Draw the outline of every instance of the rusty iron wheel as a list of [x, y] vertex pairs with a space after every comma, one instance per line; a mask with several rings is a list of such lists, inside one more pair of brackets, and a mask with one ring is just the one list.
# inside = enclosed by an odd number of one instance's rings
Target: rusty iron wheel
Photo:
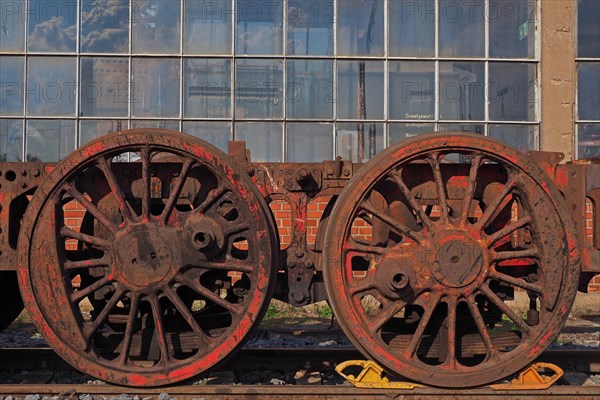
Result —
[[[79, 370], [106, 381], [129, 386], [158, 386], [180, 381], [200, 373], [222, 361], [240, 347], [266, 311], [273, 289], [278, 240], [271, 214], [258, 190], [223, 152], [200, 139], [177, 132], [153, 129], [135, 129], [105, 136], [77, 150], [56, 166], [37, 190], [24, 219], [19, 241], [19, 282], [27, 309], [37, 327], [57, 353]], [[70, 210], [81, 210], [83, 222], [76, 225]]]
[[23, 304], [19, 290], [16, 273], [13, 271], [4, 271], [0, 273], [0, 310], [3, 310], [0, 314], [0, 331], [1, 331], [8, 327], [19, 315], [23, 309]]
[[[343, 330], [357, 348], [391, 372], [432, 386], [451, 387], [472, 387], [493, 382], [519, 370], [536, 358], [555, 338], [566, 320], [575, 297], [579, 273], [579, 256], [574, 228], [559, 191], [542, 171], [522, 154], [496, 141], [477, 135], [449, 133], [419, 136], [387, 149], [364, 166], [348, 185], [335, 205], [325, 238], [324, 277], [330, 302]], [[516, 292], [525, 293], [529, 309], [523, 310], [526, 317], [507, 304]]]

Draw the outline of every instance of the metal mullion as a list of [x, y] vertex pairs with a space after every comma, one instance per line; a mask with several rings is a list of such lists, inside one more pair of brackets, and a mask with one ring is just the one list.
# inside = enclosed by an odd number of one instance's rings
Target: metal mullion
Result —
[[231, 8], [232, 12], [231, 21], [231, 28], [230, 32], [231, 36], [230, 61], [231, 62], [230, 75], [231, 86], [230, 90], [231, 94], [230, 99], [231, 121], [230, 132], [229, 136], [231, 140], [236, 140], [236, 126], [237, 122], [236, 113], [236, 94], [237, 78], [236, 74], [237, 60], [236, 50], [237, 34], [237, 25], [236, 4], [235, 0], [231, 0]]
[[389, 142], [388, 138], [387, 121], [389, 117], [389, 45], [389, 0], [384, 0], [384, 38], [385, 36], [384, 45], [384, 91], [383, 108], [384, 106], [383, 115], [384, 124], [383, 127], [383, 149], [387, 148]]
[[490, 22], [489, 13], [490, 1], [486, 0], [484, 2], [484, 59], [485, 57], [484, 66], [484, 121], [484, 135], [487, 136], [489, 135], [488, 129], [489, 123], [489, 110], [490, 106], [489, 95], [489, 84], [490, 80], [489, 73], [489, 67], [490, 51], [489, 47], [490, 35]]
[[282, 112], [283, 122], [282, 127], [283, 129], [281, 133], [282, 137], [281, 160], [286, 161], [287, 124], [286, 125], [285, 119], [287, 116], [287, 49], [287, 8], [288, 0], [284, 0], [282, 3], [282, 52], [283, 59], [282, 72], [283, 76], [282, 81], [283, 86], [282, 89]]
[[333, 35], [333, 45], [332, 54], [333, 58], [332, 65], [332, 80], [334, 95], [332, 109], [332, 115], [333, 119], [332, 128], [332, 159], [335, 159], [337, 152], [337, 135], [338, 113], [338, 45], [337, 41], [338, 29], [338, 0], [333, 0], [333, 19], [332, 23]]
[[434, 0], [434, 69], [434, 89], [435, 93], [434, 100], [434, 119], [436, 124], [434, 128], [437, 132], [440, 116], [441, 88], [440, 85], [439, 48], [439, 37], [440, 9], [439, 0]]
[[[23, 118], [22, 127], [22, 150], [21, 158], [23, 161], [27, 161], [26, 157], [27, 151], [27, 130], [28, 112], [27, 108], [28, 98], [27, 90], [29, 81], [27, 76], [28, 72], [28, 60], [29, 56], [28, 51], [28, 26], [29, 24], [27, 12], [26, 12], [24, 20], [24, 44], [23, 55], [24, 59], [23, 74], [23, 86], [24, 84], [23, 93], [23, 103], [22, 114]], [[27, 11], [28, 2], [24, 2], [26, 8], [24, 9]]]
[[180, 4], [179, 35], [179, 53], [178, 55], [180, 72], [179, 87], [179, 99], [180, 97], [179, 116], [178, 120], [179, 122], [179, 130], [183, 131], [183, 120], [185, 103], [184, 90], [185, 88], [184, 83], [185, 67], [183, 55], [183, 43], [184, 37], [183, 37], [185, 18], [184, 20], [185, 6], [185, 2], [180, 0]]

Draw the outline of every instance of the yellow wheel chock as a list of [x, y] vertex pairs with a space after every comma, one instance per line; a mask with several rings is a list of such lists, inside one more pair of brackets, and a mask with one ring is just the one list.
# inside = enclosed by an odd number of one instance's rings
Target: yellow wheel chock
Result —
[[[559, 367], [553, 364], [540, 362], [532, 364], [518, 374], [520, 375], [509, 383], [497, 384], [489, 385], [494, 390], [542, 390], [547, 389], [557, 381], [564, 375], [564, 371]], [[543, 376], [538, 372], [545, 369], [553, 371], [555, 373], [550, 376]]]
[[[336, 372], [346, 379], [356, 387], [359, 388], [386, 389], [398, 389], [411, 390], [415, 388], [424, 388], [425, 386], [416, 383], [408, 382], [401, 382], [389, 381], [389, 378], [383, 376], [384, 369], [374, 362], [369, 360], [350, 360], [341, 363], [336, 366]], [[362, 367], [363, 369], [358, 376], [344, 374], [343, 371], [350, 367]]]

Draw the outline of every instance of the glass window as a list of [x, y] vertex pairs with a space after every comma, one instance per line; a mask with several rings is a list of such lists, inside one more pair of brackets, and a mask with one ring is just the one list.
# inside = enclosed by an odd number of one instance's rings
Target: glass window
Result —
[[489, 49], [490, 57], [511, 58], [524, 58], [533, 57], [535, 53], [535, 40], [536, 4], [534, 0], [490, 0], [489, 9], [489, 18], [490, 40]]
[[180, 7], [178, 3], [171, 0], [134, 0], [132, 7], [132, 51], [135, 53], [154, 54], [179, 53], [180, 33]]
[[131, 123], [131, 128], [152, 128], [165, 129], [177, 131], [180, 131], [180, 125], [179, 121], [159, 120], [132, 120]]
[[24, 24], [26, 8], [25, 4], [25, 0], [0, 0], [0, 52], [8, 52], [12, 51], [19, 52], [24, 50]]
[[435, 7], [434, 0], [394, 0], [389, 3], [389, 51], [391, 56], [412, 57], [419, 57], [434, 56], [435, 36]]
[[202, 139], [226, 152], [228, 151], [228, 142], [231, 137], [231, 122], [225, 122], [195, 121], [183, 121], [183, 132], [190, 134]]
[[392, 144], [408, 138], [413, 137], [420, 134], [427, 133], [435, 131], [435, 127], [433, 123], [390, 123], [389, 126], [389, 144]]
[[27, 161], [56, 162], [64, 158], [75, 149], [75, 120], [54, 119], [52, 120], [28, 120], [26, 132]]
[[28, 8], [27, 12], [28, 16], [28, 50], [42, 52], [76, 52], [77, 32], [77, 18], [78, 10], [76, 2], [72, 0], [56, 0], [52, 1], [42, 0], [29, 0]]
[[1, 56], [0, 61], [0, 116], [23, 116], [23, 95], [22, 91], [23, 85], [24, 61], [24, 57], [17, 57]]
[[504, 142], [520, 151], [525, 152], [531, 150], [536, 150], [538, 147], [537, 143], [538, 141], [538, 129], [537, 125], [489, 125], [489, 136]]
[[312, 1], [289, 0], [287, 6], [287, 53], [290, 55], [329, 55], [333, 54], [333, 31], [334, 9], [333, 0], [310, 0]]
[[287, 61], [287, 82], [286, 86], [287, 104], [287, 117], [299, 119], [329, 119], [333, 117], [334, 88], [333, 83], [333, 62], [328, 60], [295, 60], [293, 61]]
[[583, 120], [600, 120], [600, 62], [577, 62], [578, 72], [578, 119]]
[[[380, 123], [362, 122], [356, 122], [352, 123], [338, 123], [336, 134], [336, 156], [340, 156], [345, 160], [363, 162], [372, 157], [384, 148], [384, 125]], [[362, 131], [362, 135], [358, 134]]]
[[435, 63], [426, 61], [391, 61], [389, 65], [389, 77], [390, 97], [389, 103], [390, 111], [390, 118], [397, 119], [433, 120], [435, 117]]
[[451, 120], [484, 120], [484, 87], [485, 83], [483, 62], [460, 62], [440, 62], [439, 66], [440, 82], [439, 94], [440, 98], [440, 119]]
[[231, 39], [232, 33], [232, 25], [231, 18], [232, 14], [231, 5], [231, 0], [189, 0], [185, 2], [183, 44], [183, 50], [185, 54], [230, 54], [232, 49]]
[[179, 59], [162, 58], [134, 58], [132, 61], [132, 72], [131, 93], [132, 115], [135, 117], [179, 117], [180, 101], [179, 91], [180, 83], [180, 63]]
[[80, 106], [80, 116], [106, 117], [104, 116], [123, 117], [128, 115], [128, 103], [129, 93], [128, 76], [129, 60], [126, 58], [108, 57], [82, 57], [80, 60], [80, 91], [81, 95]]
[[577, 0], [578, 14], [578, 57], [591, 58], [596, 58], [600, 57], [600, 1], [596, 0]]
[[247, 0], [236, 0], [236, 13], [237, 17], [236, 40], [236, 54], [242, 54], [265, 55], [275, 55], [282, 54], [283, 26], [283, 0], [271, 0], [267, 1]]
[[283, 113], [282, 100], [283, 65], [282, 61], [275, 60], [253, 59], [238, 59], [236, 62], [236, 75], [235, 114], [236, 118], [281, 118]]
[[79, 141], [79, 145], [81, 146], [101, 136], [123, 130], [128, 129], [128, 121], [124, 120], [80, 120]]
[[23, 120], [17, 119], [0, 119], [0, 162], [15, 162], [22, 161], [23, 147]]
[[289, 123], [286, 128], [287, 130], [287, 135], [286, 162], [319, 162], [331, 159], [333, 152], [333, 124], [323, 123]]
[[[384, 116], [384, 106], [383, 102], [385, 89], [384, 84], [384, 62], [376, 61], [344, 61], [338, 61], [338, 76], [337, 81], [338, 91], [336, 99], [338, 107], [338, 118], [353, 119], [382, 119]], [[364, 108], [358, 101], [360, 94], [364, 99]]]
[[439, 132], [449, 131], [468, 132], [480, 134], [485, 134], [485, 125], [481, 124], [468, 124], [446, 123], [442, 123], [444, 124], [439, 124], [438, 129]]
[[194, 118], [226, 118], [231, 117], [231, 61], [228, 59], [194, 59], [185, 59], [184, 70], [184, 116]]
[[577, 124], [577, 158], [596, 158], [600, 157], [600, 124], [596, 123], [597, 124]]
[[536, 65], [529, 63], [505, 63], [493, 62], [489, 64], [489, 116], [491, 120], [505, 121], [509, 120], [514, 121], [535, 121], [535, 104], [536, 100], [535, 89], [535, 83]]
[[126, 53], [129, 49], [129, 0], [123, 0], [99, 1], [95, 0], [81, 0], [81, 31], [80, 46], [82, 52], [115, 53]]
[[28, 71], [26, 95], [27, 97], [27, 114], [31, 116], [75, 116], [75, 99], [77, 86], [76, 81], [76, 59], [73, 57], [28, 57]]
[[484, 40], [485, 36], [484, 27], [484, 3], [479, 1], [466, 1], [462, 2], [453, 0], [440, 0], [439, 7], [439, 50], [440, 56], [447, 57], [480, 57], [484, 56]]
[[277, 122], [247, 122], [243, 123], [236, 123], [235, 128], [235, 133], [234, 140], [246, 141], [247, 148], [250, 150], [251, 160], [255, 162], [282, 162], [283, 132], [282, 124]]
[[384, 9], [385, 5], [383, 0], [344, 0], [338, 2], [338, 21], [337, 43], [339, 55], [384, 55]]

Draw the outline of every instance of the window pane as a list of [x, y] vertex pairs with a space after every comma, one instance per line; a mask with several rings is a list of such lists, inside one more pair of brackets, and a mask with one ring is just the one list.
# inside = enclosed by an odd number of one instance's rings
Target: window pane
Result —
[[578, 94], [578, 118], [582, 120], [600, 120], [600, 62], [580, 62], [577, 64], [578, 68], [578, 86], [577, 90]]
[[179, 3], [171, 0], [134, 0], [132, 7], [132, 38], [132, 51], [136, 53], [154, 54], [175, 53], [179, 53], [180, 31], [180, 8]]
[[286, 162], [319, 162], [331, 159], [333, 154], [333, 143], [332, 139], [333, 129], [333, 124], [320, 123], [289, 123], [287, 126], [287, 137]]
[[15, 115], [23, 116], [23, 96], [22, 91], [23, 85], [24, 61], [24, 57], [17, 57], [1, 56], [0, 61], [0, 117]]
[[535, 53], [535, 42], [536, 2], [532, 0], [514, 0], [510, 1], [500, 0], [491, 0], [489, 7], [490, 39], [489, 51], [491, 57], [514, 58], [521, 58], [534, 57]]
[[30, 0], [28, 7], [28, 51], [55, 52], [76, 52], [77, 18], [78, 9], [75, 1], [69, 0], [57, 0], [53, 1], [41, 0]]
[[384, 55], [384, 0], [344, 0], [338, 2], [338, 24], [337, 43], [339, 55]]
[[535, 94], [535, 64], [523, 63], [489, 63], [489, 114], [491, 120], [533, 121], [536, 119], [535, 112], [536, 95]]
[[288, 81], [286, 86], [287, 104], [287, 115], [289, 118], [324, 119], [332, 118], [333, 114], [334, 89], [333, 84], [333, 62], [328, 60], [298, 60], [287, 62], [287, 77]]
[[247, 59], [249, 60], [236, 60], [236, 97], [235, 102], [236, 106], [235, 113], [236, 118], [281, 118], [283, 110], [282, 101], [283, 62], [274, 60]]
[[333, 0], [290, 1], [287, 7], [287, 53], [291, 55], [329, 55], [333, 54], [333, 30], [334, 8]]
[[484, 56], [484, 2], [469, 1], [461, 2], [453, 0], [440, 0], [439, 9], [440, 16], [439, 33], [439, 50], [440, 56], [451, 57], [473, 57]]
[[390, 76], [390, 118], [397, 119], [433, 120], [435, 116], [435, 62], [405, 61], [391, 61], [389, 66]]
[[237, 27], [236, 30], [236, 54], [273, 55], [282, 54], [283, 22], [283, 0], [258, 1], [254, 0], [236, 0]]
[[440, 119], [451, 120], [484, 120], [484, 87], [485, 83], [484, 74], [484, 62], [440, 62], [439, 71], [440, 69], [440, 90], [439, 94], [440, 98]]
[[133, 117], [179, 117], [180, 99], [179, 82], [180, 78], [179, 63], [179, 59], [135, 58], [132, 61], [132, 92], [131, 96], [132, 110]]
[[389, 50], [391, 56], [415, 57], [420, 56], [434, 56], [435, 34], [435, 9], [434, 0], [396, 0], [390, 2], [389, 19]]
[[282, 162], [282, 150], [283, 128], [281, 123], [271, 122], [248, 122], [246, 123], [237, 123], [235, 126], [235, 140], [246, 141], [247, 148], [250, 150], [252, 162]]
[[185, 2], [184, 23], [183, 50], [185, 54], [231, 54], [231, 49], [232, 24], [231, 19], [232, 12], [231, 7], [231, 0], [189, 0]]
[[75, 116], [76, 68], [76, 61], [74, 57], [28, 57], [28, 64], [27, 93], [27, 113], [31, 116]]
[[75, 122], [72, 120], [56, 119], [58, 120], [29, 120], [27, 123], [27, 138], [26, 142], [27, 150], [27, 161], [55, 162], [61, 160], [74, 150], [75, 146]]
[[82, 57], [80, 61], [81, 74], [80, 79], [81, 97], [80, 116], [92, 116], [96, 117], [107, 116], [120, 117], [127, 116], [128, 110], [128, 93], [129, 89], [128, 80], [128, 68], [129, 60], [125, 58], [109, 57]]
[[423, 133], [434, 132], [435, 129], [434, 124], [424, 123], [393, 123], [389, 125], [389, 145], [400, 141]]
[[596, 158], [600, 157], [600, 124], [577, 124], [577, 159], [590, 158]]
[[24, 51], [24, 24], [26, 8], [25, 4], [25, 0], [0, 0], [0, 52], [19, 51]]
[[[339, 118], [353, 119], [383, 119], [384, 113], [383, 101], [385, 88], [384, 85], [384, 62], [376, 61], [338, 61], [338, 76], [337, 81], [338, 91], [337, 95], [338, 115]], [[358, 98], [361, 91], [365, 99], [365, 108], [359, 106]], [[361, 68], [364, 72], [364, 84], [361, 85]], [[362, 91], [358, 88], [362, 85]]]
[[0, 162], [6, 162], [4, 161], [13, 162], [22, 161], [23, 147], [23, 120], [11, 119], [0, 119]]
[[82, 52], [117, 53], [124, 53], [128, 52], [129, 42], [129, 4], [128, 0], [113, 0], [109, 2], [105, 2], [93, 0], [81, 0], [81, 33], [80, 44]]
[[444, 124], [439, 124], [438, 131], [440, 132], [449, 131], [468, 132], [480, 134], [484, 135], [485, 131], [485, 126], [482, 124], [459, 124], [448, 123]]
[[[336, 156], [341, 156], [344, 160], [362, 162], [367, 160], [383, 149], [384, 145], [384, 125], [380, 123], [373, 123], [365, 122], [363, 123], [338, 123], [336, 134]], [[362, 147], [359, 141], [359, 131], [362, 124]]]
[[218, 122], [196, 121], [183, 121], [183, 132], [189, 134], [193, 135], [202, 139], [219, 148], [225, 152], [228, 150], [228, 142], [231, 137], [231, 122]]
[[128, 129], [128, 121], [124, 120], [80, 120], [79, 141], [79, 145], [81, 146], [101, 136], [118, 131]]
[[596, 0], [577, 0], [578, 14], [578, 57], [595, 58], [600, 57], [600, 1]]
[[538, 146], [537, 144], [538, 140], [538, 127], [530, 125], [489, 125], [489, 136], [508, 144], [520, 151], [525, 152], [531, 150], [537, 150]]
[[185, 59], [184, 75], [184, 117], [201, 118], [222, 118], [231, 117], [231, 61], [228, 59]]
[[180, 131], [180, 127], [179, 121], [172, 121], [150, 120], [132, 120], [131, 123], [131, 128], [152, 128], [165, 129], [177, 131]]

